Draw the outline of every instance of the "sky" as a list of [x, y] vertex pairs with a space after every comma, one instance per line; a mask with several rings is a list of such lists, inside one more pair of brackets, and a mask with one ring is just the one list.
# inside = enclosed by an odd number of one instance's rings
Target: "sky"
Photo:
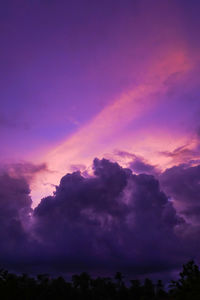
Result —
[[0, 2], [0, 36], [1, 40], [0, 55], [0, 208], [0, 236], [4, 241], [0, 254], [0, 262], [15, 270], [39, 271], [43, 269], [52, 272], [67, 272], [87, 270], [94, 273], [108, 274], [120, 269], [127, 273], [139, 276], [147, 274], [165, 276], [173, 274], [182, 263], [191, 258], [199, 259], [200, 203], [200, 42], [199, 34], [200, 24], [200, 4], [198, 0], [130, 0], [108, 0], [104, 1], [78, 0], [74, 1], [50, 0], [10, 0]]

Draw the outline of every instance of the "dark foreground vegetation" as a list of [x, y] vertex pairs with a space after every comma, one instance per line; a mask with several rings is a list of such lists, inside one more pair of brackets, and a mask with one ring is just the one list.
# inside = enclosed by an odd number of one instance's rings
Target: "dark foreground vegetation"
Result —
[[18, 299], [23, 300], [37, 300], [41, 299], [45, 300], [57, 299], [74, 300], [78, 299], [99, 300], [117, 300], [121, 299], [128, 300], [162, 300], [166, 299], [191, 300], [200, 300], [200, 271], [197, 265], [192, 260], [182, 267], [183, 269], [177, 281], [172, 281], [169, 287], [166, 291], [161, 280], [158, 280], [155, 284], [149, 279], [145, 279], [143, 283], [138, 280], [130, 280], [130, 284], [125, 284], [121, 273], [118, 271], [113, 279], [109, 278], [100, 277], [93, 279], [85, 272], [78, 275], [73, 275], [71, 283], [66, 281], [61, 277], [52, 279], [47, 275], [39, 275], [35, 278], [29, 276], [25, 274], [21, 275], [17, 275], [4, 270], [0, 270], [0, 299], [7, 300], [7, 299], [12, 300]]

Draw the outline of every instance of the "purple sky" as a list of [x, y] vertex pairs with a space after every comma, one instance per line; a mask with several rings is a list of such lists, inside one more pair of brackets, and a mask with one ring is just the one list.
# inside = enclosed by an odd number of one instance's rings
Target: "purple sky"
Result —
[[33, 271], [33, 264], [38, 270], [48, 268], [51, 260], [53, 270], [65, 272], [75, 270], [108, 273], [120, 269], [131, 274], [171, 273], [189, 258], [199, 258], [200, 206], [200, 90], [200, 37], [200, 5], [199, 1], [173, 0], [121, 0], [91, 1], [87, 0], [67, 1], [24, 1], [0, 1], [0, 35], [1, 39], [0, 56], [1, 67], [0, 76], [0, 165], [0, 226], [0, 236], [4, 241], [0, 255], [6, 266]]

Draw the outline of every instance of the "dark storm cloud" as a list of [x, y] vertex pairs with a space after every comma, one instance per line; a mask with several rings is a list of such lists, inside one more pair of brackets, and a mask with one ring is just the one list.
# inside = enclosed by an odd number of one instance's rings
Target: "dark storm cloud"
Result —
[[130, 169], [121, 168], [117, 163], [112, 163], [105, 159], [101, 160], [94, 159], [94, 178], [83, 178], [78, 171], [63, 177], [54, 195], [43, 199], [34, 212], [35, 226], [37, 238], [41, 240], [46, 251], [46, 259], [56, 266], [61, 268], [65, 265], [69, 269], [74, 270], [77, 266], [92, 271], [112, 271], [119, 269], [134, 272], [158, 271], [158, 269], [167, 269], [177, 264], [181, 255], [174, 260], [175, 253], [182, 251], [182, 241], [177, 238], [175, 231], [183, 222], [176, 214], [176, 212], [164, 193], [160, 191], [159, 182], [152, 176], [143, 174], [139, 175], [133, 175]]
[[31, 207], [32, 203], [30, 192], [29, 182], [36, 173], [41, 172], [47, 169], [45, 164], [38, 165], [34, 165], [30, 163], [19, 163], [15, 164], [4, 165], [0, 167], [0, 246], [0, 263], [1, 267], [16, 268], [16, 270], [22, 269], [25, 264], [30, 264], [32, 260], [34, 261], [33, 252], [36, 257], [38, 252], [37, 242], [33, 237], [30, 229], [31, 225], [31, 217], [33, 211]]
[[198, 203], [200, 200], [200, 165], [192, 167], [188, 167], [182, 164], [183, 165], [175, 166], [166, 170], [161, 176], [161, 180], [162, 184], [170, 195], [174, 197], [177, 200], [181, 202], [188, 203]]
[[[44, 271], [59, 272], [72, 272], [89, 271], [93, 273], [111, 274], [117, 270], [132, 274], [143, 274], [169, 271], [179, 267], [188, 257], [197, 255], [199, 251], [199, 246], [196, 239], [200, 231], [197, 227], [192, 228], [184, 219], [178, 216], [172, 202], [168, 200], [167, 195], [160, 190], [160, 185], [153, 175], [144, 174], [134, 175], [130, 169], [122, 168], [118, 163], [113, 163], [105, 159], [100, 160], [95, 159], [93, 163], [94, 176], [85, 177], [78, 171], [66, 175], [62, 178], [53, 195], [42, 199], [39, 205], [32, 212], [29, 186], [24, 176], [12, 178], [8, 173], [2, 173], [0, 177], [0, 237], [3, 241], [0, 253], [0, 260], [18, 270], [27, 270], [31, 272], [36, 269]], [[163, 176], [162, 180], [166, 185], [169, 169]], [[186, 230], [188, 234], [186, 239], [184, 234]], [[185, 169], [179, 169], [181, 173]], [[191, 179], [196, 175], [195, 171]]]
[[160, 181], [162, 186], [166, 193], [172, 197], [177, 203], [180, 208], [180, 210], [185, 216], [190, 217], [200, 224], [199, 220], [200, 212], [200, 165], [192, 167], [183, 164], [181, 165], [175, 166], [171, 168], [166, 170], [160, 177]]
[[0, 250], [0, 264], [2, 265], [7, 262], [12, 264], [12, 263], [16, 264], [18, 260], [22, 259], [24, 251], [27, 247], [28, 243], [28, 237], [25, 229], [24, 228], [28, 221], [28, 217], [31, 212], [31, 203], [32, 203], [30, 195], [29, 196], [30, 190], [28, 184], [24, 178], [12, 178], [7, 172], [2, 172], [0, 175], [0, 239], [1, 243]]

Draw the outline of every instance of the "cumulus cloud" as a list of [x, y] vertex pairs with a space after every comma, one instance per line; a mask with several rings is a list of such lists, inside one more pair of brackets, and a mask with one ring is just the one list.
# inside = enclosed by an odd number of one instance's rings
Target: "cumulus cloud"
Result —
[[199, 223], [200, 223], [199, 219], [200, 215], [200, 165], [192, 167], [182, 164], [168, 169], [160, 176], [160, 180], [163, 188], [166, 192], [169, 195], [173, 198], [177, 205], [177, 206], [182, 214], [194, 220]]
[[132, 272], [144, 272], [148, 270], [155, 271], [171, 267], [178, 262], [168, 252], [175, 253], [181, 250], [182, 243], [176, 236], [175, 230], [183, 221], [177, 216], [176, 212], [164, 193], [160, 191], [159, 182], [152, 176], [143, 174], [139, 175], [132, 174], [131, 170], [120, 167], [117, 163], [112, 163], [106, 159], [101, 160], [95, 159], [93, 164], [94, 176], [89, 178], [84, 178], [78, 171], [63, 177], [53, 196], [44, 198], [34, 211], [35, 229], [38, 240], [42, 241], [43, 248], [46, 254], [46, 260], [61, 268], [65, 265], [69, 269], [73, 270], [81, 267], [90, 271], [101, 270], [106, 271], [120, 269]]
[[25, 253], [24, 251], [27, 247], [28, 243], [28, 236], [25, 227], [28, 221], [29, 214], [31, 213], [31, 205], [32, 201], [29, 195], [30, 191], [28, 184], [24, 178], [13, 178], [7, 173], [3, 171], [0, 175], [0, 237], [1, 241], [0, 254], [0, 259], [1, 265], [6, 262], [16, 264], [21, 258], [22, 260]]
[[[161, 189], [159, 182], [153, 175], [145, 174], [136, 175], [128, 168], [123, 168], [118, 164], [105, 159], [95, 159], [93, 163], [93, 176], [84, 177], [78, 170], [66, 175], [62, 178], [53, 195], [42, 199], [38, 206], [32, 211], [31, 206], [30, 190], [25, 176], [14, 178], [7, 173], [2, 173], [0, 177], [0, 238], [4, 241], [0, 253], [0, 259], [15, 267], [21, 268], [29, 268], [30, 273], [37, 265], [38, 270], [56, 272], [70, 272], [89, 271], [93, 273], [112, 273], [118, 270], [132, 274], [143, 274], [169, 271], [181, 265], [188, 257], [198, 255], [200, 245], [194, 243], [199, 232], [197, 227], [193, 228], [192, 236], [184, 235], [184, 231], [191, 232], [191, 225], [178, 215], [171, 201]], [[165, 187], [169, 185], [168, 179], [175, 170], [169, 170], [162, 176], [162, 183]], [[200, 165], [198, 169], [189, 170], [186, 177], [192, 179], [199, 171]], [[177, 190], [175, 186], [165, 190], [170, 194]], [[188, 238], [191, 242], [188, 248]], [[185, 169], [179, 169], [180, 173]], [[187, 201], [186, 197], [181, 201]]]

